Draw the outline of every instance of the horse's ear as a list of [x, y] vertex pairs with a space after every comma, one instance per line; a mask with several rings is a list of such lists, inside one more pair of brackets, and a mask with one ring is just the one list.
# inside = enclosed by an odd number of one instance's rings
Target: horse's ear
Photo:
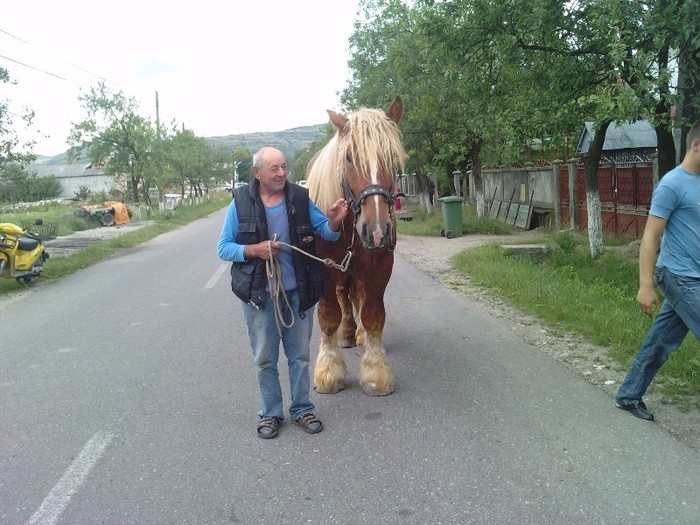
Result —
[[336, 128], [340, 132], [342, 132], [348, 122], [347, 118], [331, 110], [326, 110], [329, 115], [331, 122]]
[[403, 101], [401, 97], [397, 95], [392, 102], [389, 108], [386, 112], [387, 117], [393, 121], [394, 123], [398, 124], [401, 118], [403, 113], [404, 107]]

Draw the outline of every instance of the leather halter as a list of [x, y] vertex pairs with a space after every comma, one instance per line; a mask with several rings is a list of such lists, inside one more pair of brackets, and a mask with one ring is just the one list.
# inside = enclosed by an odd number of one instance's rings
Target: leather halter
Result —
[[361, 206], [367, 198], [373, 195], [381, 195], [389, 207], [391, 212], [394, 205], [394, 197], [392, 193], [381, 186], [376, 184], [371, 184], [364, 187], [356, 198], [355, 197], [347, 181], [348, 180], [343, 180], [342, 185], [346, 200], [357, 218], [360, 213]]
[[[356, 199], [347, 181], [343, 178], [342, 185], [345, 199], [353, 212], [353, 234], [346, 258], [349, 264], [349, 257], [352, 257], [352, 250], [354, 245], [355, 235], [355, 227], [361, 210], [361, 206], [366, 199], [373, 195], [381, 195], [387, 204], [390, 218], [394, 221], [394, 207], [395, 199], [392, 185], [392, 191], [387, 191], [383, 186], [375, 184], [371, 184], [364, 187], [360, 192]], [[392, 233], [390, 243], [384, 247], [391, 252], [395, 249], [396, 241], [396, 233], [395, 226], [392, 225], [391, 230]]]

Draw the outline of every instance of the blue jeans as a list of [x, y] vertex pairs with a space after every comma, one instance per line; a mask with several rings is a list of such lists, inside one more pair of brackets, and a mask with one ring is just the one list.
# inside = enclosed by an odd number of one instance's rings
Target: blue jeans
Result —
[[665, 300], [636, 356], [633, 364], [619, 390], [615, 400], [618, 405], [634, 405], [640, 401], [660, 368], [668, 359], [671, 353], [681, 345], [689, 330], [700, 340], [700, 279], [676, 275], [663, 268], [656, 268], [654, 276], [654, 280], [664, 295]]
[[296, 291], [287, 292], [291, 308], [291, 312], [281, 296], [280, 299], [282, 315], [287, 325], [293, 314], [294, 320], [293, 324], [289, 329], [281, 325], [282, 339], [278, 332], [273, 303], [269, 293], [266, 293], [264, 308], [260, 310], [243, 302], [243, 313], [247, 328], [254, 361], [260, 401], [259, 416], [271, 416], [283, 420], [283, 401], [278, 369], [279, 349], [281, 341], [288, 363], [291, 399], [289, 410], [291, 418], [296, 419], [304, 412], [313, 411], [315, 407], [310, 401], [310, 342], [313, 324], [313, 308], [306, 311], [304, 319], [299, 316], [299, 298]]

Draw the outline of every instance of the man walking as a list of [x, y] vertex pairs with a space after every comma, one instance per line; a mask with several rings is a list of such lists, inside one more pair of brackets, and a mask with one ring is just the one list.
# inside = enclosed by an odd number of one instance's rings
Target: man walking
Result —
[[[633, 364], [619, 390], [615, 400], [616, 406], [642, 419], [653, 421], [654, 417], [641, 399], [660, 368], [680, 345], [689, 331], [700, 341], [700, 121], [696, 121], [687, 135], [687, 151], [681, 164], [663, 176], [654, 190], [651, 205], [640, 248], [639, 263], [640, 286], [636, 299], [648, 317], [653, 317], [655, 309], [659, 310], [649, 331], [636, 356]], [[665, 298], [661, 306], [654, 287], [655, 282], [661, 290]], [[661, 237], [661, 250], [656, 261], [657, 247]]]

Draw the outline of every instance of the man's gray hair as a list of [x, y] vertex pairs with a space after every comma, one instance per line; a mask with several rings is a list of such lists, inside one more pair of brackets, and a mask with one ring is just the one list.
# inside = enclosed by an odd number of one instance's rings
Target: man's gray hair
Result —
[[262, 169], [264, 168], [263, 163], [263, 156], [266, 150], [275, 150], [277, 149], [269, 146], [264, 146], [257, 151], [253, 156], [252, 164], [252, 168]]
[[263, 147], [253, 154], [252, 164], [252, 168], [262, 169], [263, 167], [262, 159], [264, 150], [267, 148]]

